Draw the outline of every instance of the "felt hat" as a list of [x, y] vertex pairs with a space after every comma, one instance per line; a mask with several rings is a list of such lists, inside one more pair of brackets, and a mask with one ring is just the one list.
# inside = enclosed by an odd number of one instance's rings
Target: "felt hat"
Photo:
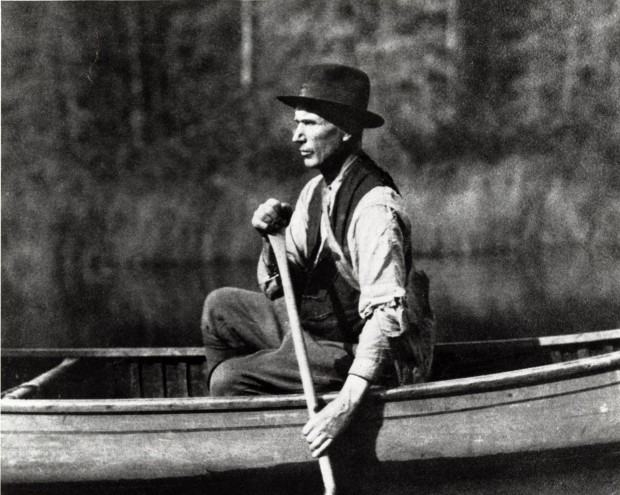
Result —
[[338, 64], [318, 64], [305, 67], [302, 71], [300, 95], [290, 95], [278, 96], [277, 99], [285, 104], [294, 108], [303, 107], [321, 116], [346, 130], [358, 128], [375, 128], [384, 125], [384, 120], [381, 116], [367, 110], [370, 92], [370, 81], [366, 73], [356, 68]]

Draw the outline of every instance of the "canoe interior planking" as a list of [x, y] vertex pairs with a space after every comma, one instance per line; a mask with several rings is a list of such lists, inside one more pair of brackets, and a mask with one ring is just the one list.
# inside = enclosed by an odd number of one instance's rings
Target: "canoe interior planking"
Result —
[[[54, 349], [50, 350], [4, 349], [2, 364], [3, 397], [8, 389], [24, 384], [15, 398], [43, 398], [47, 399], [66, 398], [90, 399], [99, 398], [178, 398], [207, 396], [202, 347], [178, 348]], [[470, 377], [576, 360], [620, 350], [620, 329], [579, 335], [493, 341], [437, 344], [431, 381]], [[31, 381], [58, 367], [64, 368], [62, 373], [52, 374], [53, 378], [32, 388]], [[71, 359], [75, 361], [71, 366], [59, 366]]]

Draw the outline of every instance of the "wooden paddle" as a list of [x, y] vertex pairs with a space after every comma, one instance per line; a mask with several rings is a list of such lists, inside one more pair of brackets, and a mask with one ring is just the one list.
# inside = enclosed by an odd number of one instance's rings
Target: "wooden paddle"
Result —
[[[281, 231], [274, 235], [269, 235], [269, 239], [274, 252], [279, 269], [293, 341], [300, 372], [303, 390], [310, 418], [314, 416], [318, 409], [317, 397], [314, 388], [301, 326], [297, 309], [295, 296], [289, 271], [284, 234]], [[330, 460], [326, 454], [318, 458], [326, 495], [335, 495], [337, 490]]]

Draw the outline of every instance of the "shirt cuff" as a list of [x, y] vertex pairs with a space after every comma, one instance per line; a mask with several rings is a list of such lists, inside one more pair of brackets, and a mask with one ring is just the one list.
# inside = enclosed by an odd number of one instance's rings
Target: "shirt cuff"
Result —
[[399, 337], [409, 329], [409, 320], [407, 310], [406, 301], [404, 297], [393, 297], [383, 299], [365, 307], [361, 316], [369, 320], [374, 320], [384, 335], [389, 338]]
[[358, 310], [361, 317], [367, 319], [368, 319], [375, 309], [381, 306], [388, 305], [394, 305], [395, 303], [399, 303], [405, 299], [407, 294], [405, 289], [401, 287], [393, 287], [389, 289], [385, 288], [379, 289], [380, 294], [373, 295], [365, 291], [360, 298]]
[[348, 373], [354, 375], [361, 377], [371, 383], [376, 382], [382, 374], [383, 362], [382, 360], [378, 361], [372, 358], [356, 357]]

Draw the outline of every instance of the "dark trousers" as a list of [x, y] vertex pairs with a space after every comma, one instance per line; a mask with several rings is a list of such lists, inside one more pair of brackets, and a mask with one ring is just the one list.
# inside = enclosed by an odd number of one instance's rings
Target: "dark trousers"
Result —
[[[291, 393], [302, 392], [302, 386], [283, 298], [272, 302], [261, 293], [233, 288], [223, 288], [214, 291], [206, 298], [203, 310], [201, 326], [206, 355], [207, 374], [210, 393], [214, 396]], [[341, 389], [354, 357], [352, 344], [321, 340], [304, 331], [304, 336], [314, 384], [318, 392]]]

